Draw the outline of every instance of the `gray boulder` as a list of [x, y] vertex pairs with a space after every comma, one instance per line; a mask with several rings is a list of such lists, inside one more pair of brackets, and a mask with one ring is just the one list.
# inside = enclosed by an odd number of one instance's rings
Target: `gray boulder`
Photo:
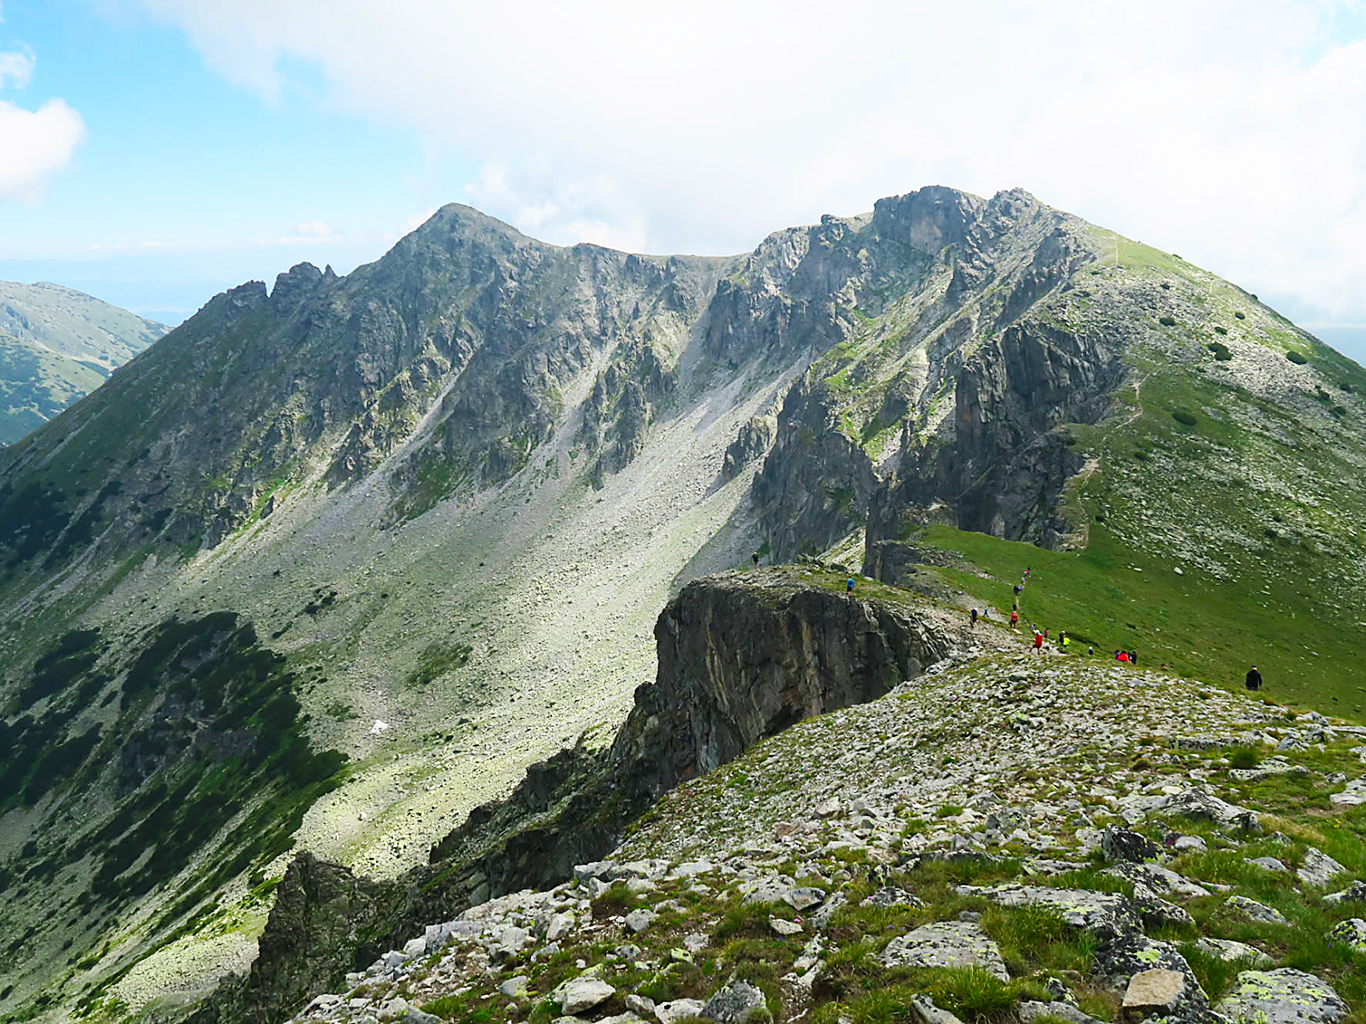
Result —
[[907, 891], [898, 887], [891, 886], [878, 889], [859, 902], [861, 906], [885, 907], [896, 906], [905, 906], [917, 909], [923, 908], [925, 904], [919, 898]]
[[927, 996], [923, 994], [918, 994], [911, 997], [910, 1008], [917, 1024], [963, 1024], [953, 1013], [939, 1007]]
[[1305, 851], [1304, 863], [1296, 872], [1297, 876], [1305, 885], [1324, 886], [1331, 884], [1333, 879], [1346, 871], [1346, 868], [1331, 857], [1314, 847], [1310, 847]]
[[757, 987], [745, 980], [735, 980], [712, 996], [699, 1012], [697, 1016], [723, 1024], [758, 1024], [772, 1020], [764, 995]]
[[615, 988], [596, 977], [579, 977], [566, 982], [557, 988], [554, 997], [558, 999], [564, 1014], [573, 1015], [596, 1006], [615, 995]]
[[1355, 806], [1366, 803], [1366, 776], [1348, 783], [1344, 790], [1330, 795], [1330, 800], [1337, 806]]
[[1192, 788], [1160, 800], [1153, 809], [1168, 815], [1180, 815], [1199, 820], [1210, 820], [1222, 826], [1255, 832], [1260, 830], [1259, 821], [1255, 813], [1245, 808], [1230, 804], [1202, 790]]
[[948, 921], [924, 925], [892, 940], [880, 955], [881, 962], [888, 967], [935, 967], [952, 968], [976, 966], [983, 968], [1002, 981], [1009, 981], [1009, 975], [997, 944], [974, 922]]
[[700, 1000], [684, 998], [667, 1002], [656, 1004], [653, 1010], [655, 1017], [663, 1024], [672, 1024], [676, 1021], [689, 1017], [699, 1016], [705, 1004]]
[[1240, 895], [1234, 895], [1227, 898], [1226, 905], [1238, 911], [1254, 921], [1271, 924], [1285, 925], [1289, 923], [1286, 918], [1273, 908], [1267, 906], [1261, 903]]
[[981, 896], [999, 904], [1008, 906], [1031, 905], [1048, 907], [1056, 911], [1068, 925], [1086, 930], [1103, 939], [1141, 931], [1141, 922], [1133, 903], [1121, 894], [1075, 889], [1065, 889], [1010, 884], [984, 887], [957, 885], [954, 890], [963, 895]]
[[1244, 960], [1258, 968], [1269, 967], [1274, 961], [1270, 956], [1254, 947], [1238, 941], [1203, 937], [1196, 942], [1197, 947], [1206, 953], [1227, 962]]
[[1216, 1006], [1217, 1011], [1238, 1024], [1332, 1024], [1346, 1016], [1350, 1009], [1330, 985], [1313, 975], [1289, 968], [1283, 968], [1271, 971], [1242, 971], [1226, 996]]

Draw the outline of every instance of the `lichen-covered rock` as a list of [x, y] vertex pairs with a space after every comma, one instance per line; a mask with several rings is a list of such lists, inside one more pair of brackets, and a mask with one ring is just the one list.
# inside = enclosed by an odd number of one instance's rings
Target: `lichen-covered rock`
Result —
[[1330, 799], [1336, 806], [1355, 806], [1366, 803], [1366, 775], [1347, 784], [1344, 790], [1330, 795]]
[[1189, 897], [1211, 895], [1208, 889], [1187, 879], [1178, 873], [1160, 864], [1151, 862], [1139, 863], [1118, 863], [1106, 869], [1106, 873], [1148, 888], [1157, 893]]
[[1330, 985], [1314, 975], [1288, 968], [1282, 968], [1271, 971], [1244, 971], [1216, 1007], [1217, 1011], [1238, 1024], [1333, 1024], [1347, 1015], [1348, 1006]]
[[1132, 902], [1121, 894], [1020, 885], [999, 885], [990, 887], [958, 886], [954, 889], [962, 895], [977, 895], [1006, 906], [1034, 905], [1048, 907], [1056, 911], [1067, 924], [1093, 933], [1102, 939], [1141, 931], [1141, 923]]
[[1366, 902], [1366, 882], [1358, 881], [1347, 889], [1327, 895], [1323, 898], [1328, 902], [1334, 903], [1349, 902]]
[[1209, 820], [1226, 827], [1255, 832], [1260, 830], [1259, 820], [1253, 811], [1230, 804], [1203, 790], [1192, 788], [1177, 794], [1170, 795], [1157, 801], [1152, 809], [1164, 814], [1185, 816], [1199, 820]]
[[1252, 946], [1237, 941], [1205, 937], [1200, 937], [1195, 945], [1204, 952], [1227, 962], [1245, 960], [1257, 968], [1270, 967], [1274, 960], [1265, 953]]
[[892, 940], [884, 949], [880, 956], [882, 963], [890, 967], [933, 967], [952, 968], [976, 966], [984, 969], [1003, 981], [1009, 980], [1009, 975], [998, 946], [976, 923], [962, 921], [948, 921], [924, 925]]
[[1161, 848], [1140, 833], [1107, 825], [1103, 832], [1101, 848], [1107, 862], [1141, 862], [1158, 856]]
[[1255, 921], [1271, 924], [1285, 925], [1289, 923], [1285, 917], [1278, 911], [1259, 902], [1240, 895], [1234, 895], [1227, 898], [1226, 905]]
[[892, 886], [878, 889], [860, 901], [860, 906], [886, 907], [895, 906], [907, 906], [913, 908], [923, 908], [926, 904], [913, 894], [901, 888]]
[[722, 1024], [759, 1024], [772, 1020], [762, 991], [746, 980], [740, 979], [732, 982], [712, 996], [697, 1014], [701, 1017]]
[[1331, 940], [1348, 945], [1356, 952], [1366, 953], [1366, 920], [1358, 918], [1352, 918], [1339, 923], [1330, 930], [1328, 936]]

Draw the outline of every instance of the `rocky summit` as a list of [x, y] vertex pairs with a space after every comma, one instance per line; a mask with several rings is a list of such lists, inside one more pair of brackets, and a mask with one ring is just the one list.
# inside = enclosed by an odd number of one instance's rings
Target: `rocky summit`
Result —
[[[447, 205], [378, 261], [343, 277], [307, 264], [224, 293], [0, 456], [0, 1007], [7, 1019], [280, 1022], [297, 1016], [642, 1019], [1011, 1020], [1360, 1015], [1361, 761], [1360, 595], [1366, 563], [1366, 372], [1226, 280], [1011, 190], [987, 198], [934, 186], [773, 235], [737, 257], [650, 256], [542, 243], [463, 205]], [[1243, 689], [1254, 662], [1264, 688]]]

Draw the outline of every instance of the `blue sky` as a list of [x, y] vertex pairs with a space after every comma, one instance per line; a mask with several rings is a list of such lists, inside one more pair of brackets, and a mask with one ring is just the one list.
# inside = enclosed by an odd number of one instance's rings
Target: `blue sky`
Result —
[[253, 277], [266, 280], [303, 258], [345, 272], [379, 254], [442, 202], [465, 201], [553, 243], [589, 240], [632, 250], [722, 253], [750, 250], [768, 230], [870, 208], [875, 198], [938, 182], [984, 194], [1019, 185], [1045, 201], [1194, 261], [1241, 284], [1363, 362], [1366, 358], [1366, 7], [1361, 2], [1155, 1], [1137, 10], [1065, 0], [1042, 7], [968, 0], [954, 5], [856, 2], [836, 8], [800, 0], [731, 2], [478, 5], [416, 0], [0, 0], [0, 279], [58, 281], [172, 323], [224, 288]]

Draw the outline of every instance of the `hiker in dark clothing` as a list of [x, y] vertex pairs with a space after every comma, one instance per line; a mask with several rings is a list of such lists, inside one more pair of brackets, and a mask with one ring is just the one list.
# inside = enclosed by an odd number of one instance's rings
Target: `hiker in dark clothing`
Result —
[[760, 558], [759, 554], [756, 552], [752, 554], [752, 559], [753, 565], [757, 568]]
[[1014, 585], [1014, 594], [1017, 598], [1020, 593], [1022, 589], [1020, 585]]
[[1246, 675], [1245, 682], [1246, 688], [1254, 691], [1259, 690], [1262, 683], [1262, 676], [1254, 663]]
[[977, 609], [973, 608], [970, 615], [970, 624], [974, 628], [978, 620], [978, 613]]
[[1129, 659], [1130, 664], [1136, 664], [1136, 652], [1132, 650], [1128, 651]]

